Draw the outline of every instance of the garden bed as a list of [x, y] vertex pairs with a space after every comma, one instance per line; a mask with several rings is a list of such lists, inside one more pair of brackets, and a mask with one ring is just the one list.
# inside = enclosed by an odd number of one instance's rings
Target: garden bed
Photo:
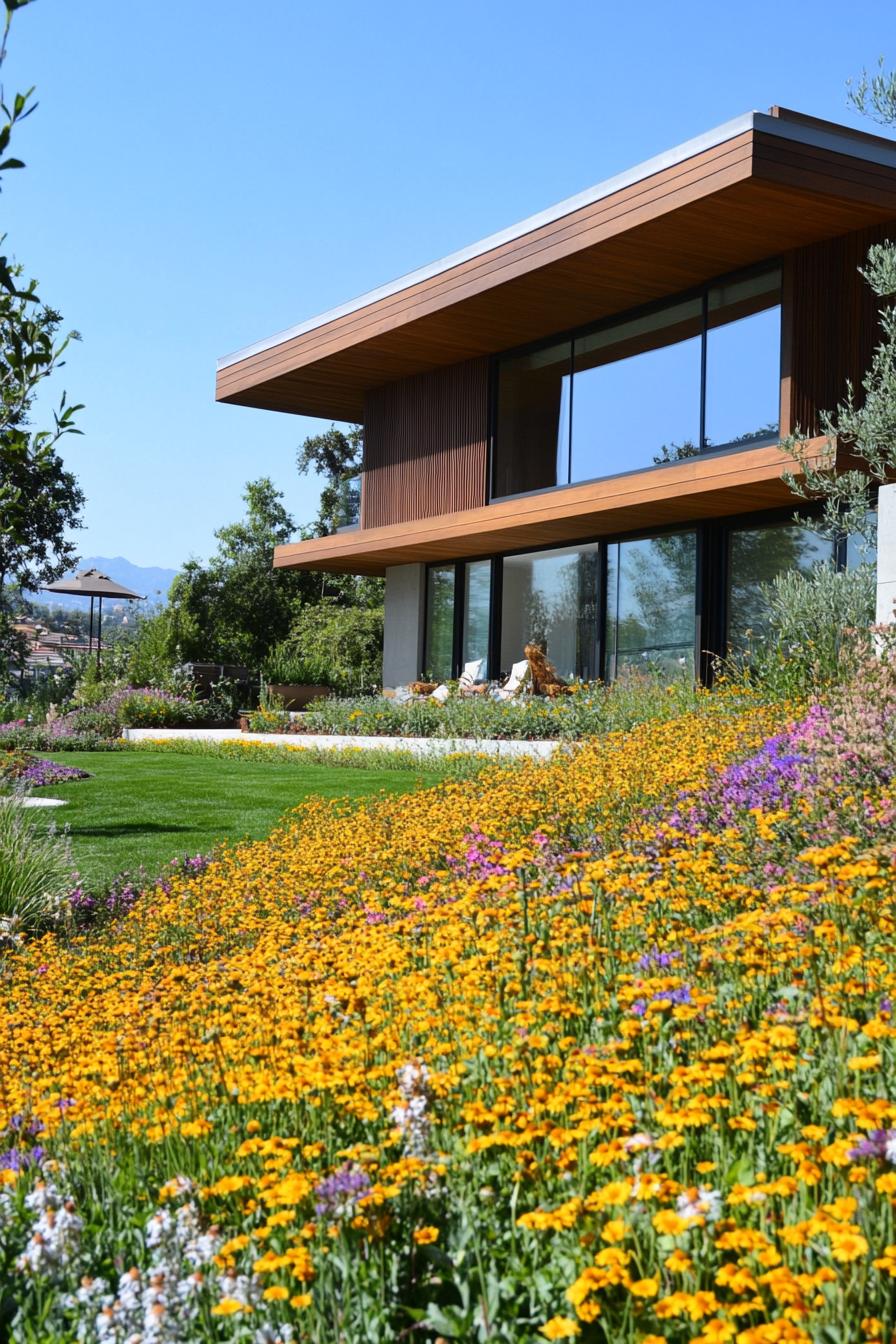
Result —
[[370, 738], [473, 740], [480, 744], [487, 740], [547, 741], [574, 740], [632, 727], [646, 720], [664, 721], [692, 708], [705, 693], [695, 688], [692, 677], [685, 675], [671, 682], [641, 675], [628, 677], [609, 686], [599, 683], [571, 687], [569, 694], [552, 698], [527, 693], [505, 701], [454, 692], [442, 703], [428, 696], [399, 701], [381, 695], [323, 700], [297, 714], [263, 708], [249, 717], [251, 731], [306, 736], [336, 735]]
[[415, 737], [305, 732], [301, 733], [246, 732], [236, 729], [212, 729], [194, 728], [161, 730], [126, 728], [121, 735], [125, 743], [177, 741], [215, 742], [238, 741], [268, 743], [299, 749], [335, 751], [340, 750], [373, 750], [409, 752], [418, 757], [441, 757], [457, 753], [476, 754], [514, 758], [528, 757], [547, 758], [562, 744], [557, 740], [545, 739]]

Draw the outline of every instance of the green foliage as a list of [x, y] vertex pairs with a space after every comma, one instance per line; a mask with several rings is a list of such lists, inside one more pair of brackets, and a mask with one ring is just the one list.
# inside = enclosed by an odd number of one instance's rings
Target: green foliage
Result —
[[262, 666], [262, 676], [267, 683], [277, 685], [328, 685], [331, 670], [326, 660], [321, 660], [302, 652], [293, 641], [287, 640], [274, 645], [268, 653]]
[[289, 764], [301, 767], [312, 765], [326, 768], [377, 771], [423, 771], [427, 777], [459, 779], [472, 777], [493, 760], [489, 755], [458, 752], [437, 754], [428, 750], [422, 754], [403, 749], [396, 750], [384, 747], [328, 747], [306, 746], [299, 739], [288, 745], [255, 741], [243, 737], [235, 739], [213, 740], [184, 738], [153, 741], [137, 741], [124, 744], [127, 750], [200, 757], [275, 766]]
[[368, 693], [382, 685], [383, 607], [341, 607], [331, 599], [326, 599], [315, 605], [305, 605], [297, 613], [290, 631], [288, 644], [297, 651], [318, 674], [313, 680], [332, 687], [341, 695]]
[[[310, 530], [311, 535], [322, 536], [359, 522], [363, 457], [363, 427], [355, 425], [344, 431], [333, 425], [324, 433], [306, 438], [297, 453], [297, 468], [301, 475], [314, 472], [323, 478], [318, 514]], [[346, 575], [327, 576], [322, 596], [329, 594], [347, 605], [378, 606], [383, 602], [383, 580]]]
[[[38, 393], [44, 396], [43, 384], [64, 364], [64, 353], [77, 332], [60, 337], [61, 315], [40, 299], [36, 279], [23, 281], [23, 267], [2, 257], [0, 261], [0, 595], [0, 667], [10, 660], [21, 661], [24, 649], [12, 628], [13, 606], [9, 598], [9, 587], [35, 589], [60, 577], [75, 559], [75, 545], [66, 534], [79, 525], [84, 497], [73, 474], [65, 469], [56, 447], [64, 436], [79, 432], [74, 419], [81, 406], [68, 404], [63, 392], [48, 429], [34, 429], [30, 419]], [[0, 128], [0, 153], [6, 154], [14, 126], [35, 109], [30, 93], [16, 95], [11, 105], [0, 104], [6, 120]], [[7, 3], [0, 61], [2, 66], [13, 11], [22, 5]], [[0, 164], [0, 171], [23, 166], [21, 161], [6, 156]]]
[[119, 751], [127, 748], [128, 744], [121, 737], [111, 737], [87, 730], [72, 733], [58, 738], [46, 726], [26, 726], [2, 727], [0, 731], [0, 750], [22, 750], [34, 752], [96, 752]]
[[[879, 315], [881, 337], [859, 391], [847, 382], [845, 397], [835, 410], [819, 413], [820, 432], [829, 440], [830, 449], [820, 466], [810, 459], [806, 429], [799, 428], [781, 444], [797, 463], [798, 473], [785, 475], [785, 479], [798, 497], [822, 502], [821, 517], [806, 524], [835, 541], [856, 534], [872, 547], [876, 539], [876, 516], [870, 509], [872, 484], [891, 481], [896, 470], [896, 307], [892, 301], [896, 291], [896, 240], [871, 246], [861, 273], [881, 304]], [[886, 74], [882, 63], [873, 77], [864, 72], [849, 96], [858, 110], [889, 126], [896, 126], [896, 74]], [[856, 466], [838, 474], [833, 446], [835, 442], [847, 449]]]
[[135, 685], [156, 687], [169, 690], [181, 689], [173, 667], [180, 661], [180, 645], [174, 610], [166, 606], [156, 608], [140, 619], [128, 647], [129, 655], [127, 670], [128, 680]]
[[764, 687], [774, 698], [802, 699], [853, 675], [869, 653], [871, 637], [868, 629], [874, 613], [876, 578], [874, 566], [866, 563], [848, 571], [839, 571], [831, 564], [818, 564], [808, 574], [788, 570], [757, 589], [757, 608], [762, 614], [762, 629], [743, 650], [731, 656], [721, 667], [722, 674], [737, 681], [754, 680]]
[[60, 916], [72, 873], [72, 858], [67, 838], [52, 829], [46, 829], [15, 801], [0, 801], [0, 951], [16, 946], [21, 937], [45, 927]]
[[646, 721], [662, 721], [687, 711], [706, 693], [697, 689], [688, 675], [670, 681], [659, 675], [629, 675], [608, 686], [599, 683], [577, 686], [572, 694], [554, 700], [525, 694], [510, 701], [496, 701], [483, 696], [453, 696], [443, 705], [429, 698], [400, 702], [384, 697], [360, 697], [323, 700], [315, 703], [298, 718], [290, 720], [285, 714], [258, 713], [249, 722], [254, 731], [294, 732], [300, 742], [302, 732], [370, 736], [401, 736], [446, 739], [546, 739], [571, 740], [629, 728]]
[[356, 425], [344, 432], [332, 424], [326, 432], [305, 439], [297, 454], [297, 468], [300, 474], [314, 472], [324, 477], [318, 515], [314, 528], [315, 535], [326, 535], [358, 521], [359, 490], [363, 456], [363, 427]]
[[259, 669], [271, 645], [287, 637], [295, 610], [306, 600], [314, 600], [320, 592], [321, 576], [293, 570], [273, 570], [273, 547], [291, 540], [297, 530], [295, 521], [282, 504], [283, 496], [266, 477], [248, 483], [243, 495], [247, 508], [243, 520], [217, 530], [218, 551], [205, 566], [195, 559], [186, 564], [171, 585], [168, 609], [154, 618], [155, 625], [139, 655], [144, 662], [160, 663], [162, 648], [167, 650], [169, 666], [185, 661], [207, 661], [245, 665], [251, 670]]

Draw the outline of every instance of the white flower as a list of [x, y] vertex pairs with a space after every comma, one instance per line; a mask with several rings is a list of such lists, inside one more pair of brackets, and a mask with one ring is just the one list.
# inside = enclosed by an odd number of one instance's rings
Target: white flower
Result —
[[721, 1213], [722, 1203], [722, 1192], [701, 1185], [696, 1192], [687, 1192], [680, 1195], [676, 1202], [678, 1213], [685, 1218], [703, 1217], [707, 1222], [717, 1221]]

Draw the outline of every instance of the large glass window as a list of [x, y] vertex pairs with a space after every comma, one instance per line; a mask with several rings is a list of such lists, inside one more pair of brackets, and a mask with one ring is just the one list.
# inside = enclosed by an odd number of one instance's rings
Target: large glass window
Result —
[[491, 560], [469, 562], [465, 567], [462, 654], [461, 662], [465, 664], [472, 661], [483, 659], [483, 664], [480, 675], [485, 679], [488, 675], [488, 665], [491, 589]]
[[692, 531], [608, 545], [607, 565], [606, 678], [611, 681], [628, 670], [647, 669], [671, 673], [682, 668], [693, 669], [696, 622], [696, 534]]
[[719, 448], [775, 441], [778, 435], [780, 394], [780, 269], [775, 267], [708, 287], [692, 298], [675, 300], [641, 314], [606, 321], [587, 333], [498, 361], [492, 464], [492, 497], [499, 497], [632, 471]]
[[697, 299], [663, 308], [658, 314], [626, 321], [574, 341], [571, 481], [579, 481], [636, 470], [672, 456], [696, 452], [700, 441], [700, 390], [702, 301]]
[[780, 384], [780, 278], [777, 271], [710, 288], [707, 304], [706, 371], [704, 445], [707, 449], [738, 443], [745, 445], [777, 441], [779, 430]]
[[599, 575], [599, 543], [578, 548], [508, 556], [503, 561], [501, 645], [501, 669], [505, 671], [522, 659], [525, 644], [538, 643], [561, 677], [591, 680], [598, 676], [597, 657]]
[[735, 651], [745, 649], [765, 632], [767, 600], [760, 587], [789, 571], [810, 572], [816, 563], [834, 560], [834, 545], [807, 528], [787, 523], [760, 527], [739, 528], [731, 532], [729, 544], [728, 571], [728, 646]]
[[455, 565], [431, 565], [427, 572], [425, 648], [424, 653], [424, 674], [439, 680], [450, 678], [454, 673]]

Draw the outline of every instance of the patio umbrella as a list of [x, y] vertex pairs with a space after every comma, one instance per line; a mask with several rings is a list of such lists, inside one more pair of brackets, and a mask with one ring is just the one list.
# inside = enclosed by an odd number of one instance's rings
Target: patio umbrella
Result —
[[44, 591], [85, 596], [90, 597], [89, 636], [88, 655], [93, 649], [93, 627], [94, 599], [98, 597], [97, 667], [99, 671], [101, 664], [102, 617], [102, 603], [104, 597], [113, 597], [129, 601], [143, 600], [143, 596], [118, 583], [94, 568], [76, 573], [73, 577], [63, 579], [43, 586]]

